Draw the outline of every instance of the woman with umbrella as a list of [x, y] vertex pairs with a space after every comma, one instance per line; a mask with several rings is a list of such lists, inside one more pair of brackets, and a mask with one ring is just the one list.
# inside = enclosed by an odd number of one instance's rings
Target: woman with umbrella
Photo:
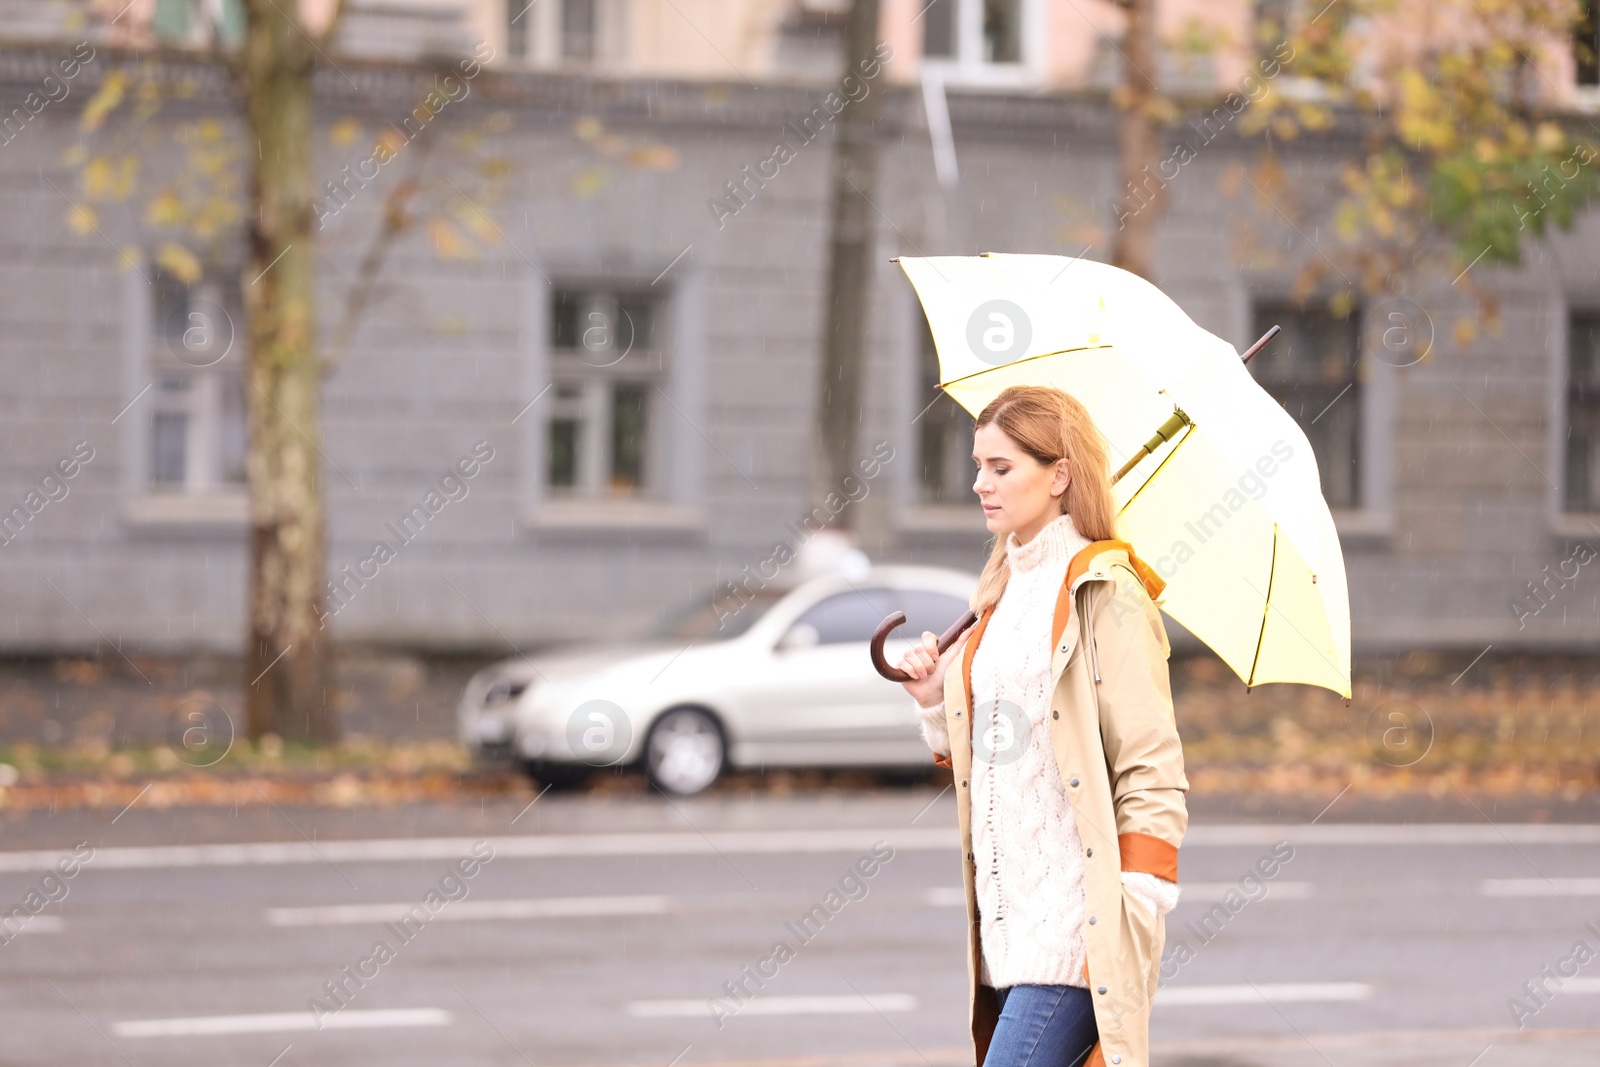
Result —
[[1149, 1017], [1162, 954], [1165, 915], [1178, 902], [1177, 850], [1187, 825], [1183, 760], [1170, 694], [1167, 637], [1154, 601], [1165, 584], [1116, 534], [1107, 445], [1083, 405], [1060, 389], [1025, 385], [1006, 388], [980, 410], [975, 429], [976, 493], [996, 541], [972, 602], [979, 623], [942, 656], [931, 632], [903, 656], [904, 685], [922, 709], [924, 736], [941, 765], [952, 767], [957, 793], [969, 924], [968, 959], [976, 1062], [984, 1067], [1146, 1067]]

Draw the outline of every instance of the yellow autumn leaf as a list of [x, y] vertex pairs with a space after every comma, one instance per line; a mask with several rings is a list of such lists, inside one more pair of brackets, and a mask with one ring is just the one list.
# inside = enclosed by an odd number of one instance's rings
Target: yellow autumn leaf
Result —
[[73, 233], [81, 236], [92, 232], [97, 228], [98, 220], [97, 214], [91, 206], [79, 204], [70, 206], [67, 211], [66, 218], [67, 226]]
[[63, 165], [72, 168], [76, 168], [82, 165], [88, 158], [88, 149], [81, 144], [72, 146], [63, 152], [61, 159]]
[[1374, 231], [1382, 237], [1387, 238], [1392, 237], [1395, 232], [1395, 217], [1388, 209], [1380, 205], [1374, 204], [1369, 212], [1369, 221]]
[[499, 231], [491, 219], [483, 212], [473, 207], [467, 206], [457, 212], [457, 221], [483, 244], [494, 244], [500, 237]]
[[345, 117], [335, 122], [330, 129], [329, 134], [331, 142], [338, 147], [346, 147], [353, 143], [361, 136], [362, 128], [358, 121], [350, 117]]
[[604, 134], [604, 126], [600, 119], [594, 116], [582, 116], [573, 123], [573, 133], [580, 140], [586, 142], [594, 141]]
[[634, 148], [629, 159], [629, 164], [636, 169], [656, 170], [665, 172], [674, 170], [678, 167], [679, 157], [675, 148], [662, 144], [648, 143]]
[[140, 158], [131, 154], [118, 160], [113, 172], [113, 183], [110, 191], [113, 198], [120, 201], [127, 198], [135, 191], [140, 165]]
[[97, 156], [90, 159], [83, 168], [81, 174], [81, 182], [84, 194], [91, 199], [101, 199], [107, 195], [113, 184], [113, 166], [110, 160], [102, 156]]
[[187, 285], [193, 285], [201, 279], [203, 272], [199, 259], [189, 250], [179, 245], [169, 242], [163, 244], [156, 255], [156, 263]]
[[146, 208], [146, 222], [151, 225], [166, 226], [178, 225], [182, 222], [184, 213], [182, 200], [171, 187], [163, 189], [152, 198]]
[[1335, 211], [1332, 225], [1336, 235], [1344, 244], [1356, 244], [1361, 233], [1361, 214], [1354, 202], [1346, 201], [1339, 204]]
[[127, 76], [123, 72], [114, 70], [105, 77], [100, 86], [86, 104], [80, 118], [80, 128], [86, 131], [97, 130], [109, 113], [117, 107], [124, 98], [127, 85]]
[[445, 259], [466, 259], [471, 249], [467, 242], [450, 222], [441, 218], [435, 218], [429, 222], [429, 234], [434, 246], [436, 254]]
[[585, 199], [592, 198], [600, 193], [607, 183], [609, 177], [607, 168], [597, 165], [580, 170], [571, 178], [571, 189], [576, 196]]
[[407, 138], [394, 128], [390, 127], [382, 131], [375, 140], [374, 151], [380, 165], [385, 164], [398, 155], [408, 142]]

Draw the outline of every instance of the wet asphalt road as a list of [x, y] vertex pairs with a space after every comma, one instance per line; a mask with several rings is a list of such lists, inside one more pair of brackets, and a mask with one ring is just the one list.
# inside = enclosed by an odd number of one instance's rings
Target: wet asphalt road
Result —
[[[0, 841], [0, 897], [6, 911], [55, 895], [0, 946], [0, 1065], [429, 1065], [966, 1064], [963, 939], [952, 798], [928, 787], [848, 797], [609, 801], [552, 795], [519, 812], [525, 802], [342, 811], [159, 812], [38, 814], [6, 822]], [[1168, 920], [1168, 977], [1155, 1009], [1153, 1063], [1166, 1066], [1376, 1064], [1416, 1067], [1600, 1064], [1600, 826], [1464, 823], [1376, 827], [1327, 820], [1265, 827], [1196, 819], [1181, 857], [1185, 900]], [[1566, 960], [1577, 976], [1536, 1002], [1523, 988]], [[69, 878], [51, 873], [80, 840], [95, 848]], [[730, 981], [754, 994], [728, 998]], [[1517, 1029], [1510, 1000], [1525, 1003]]]

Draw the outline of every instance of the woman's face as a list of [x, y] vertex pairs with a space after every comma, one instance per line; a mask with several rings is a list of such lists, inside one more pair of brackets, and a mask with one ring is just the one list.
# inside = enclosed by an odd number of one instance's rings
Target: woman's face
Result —
[[977, 475], [973, 487], [983, 507], [987, 528], [1003, 538], [1014, 531], [1019, 543], [1026, 543], [1061, 512], [1060, 498], [1070, 483], [1068, 462], [1065, 458], [1048, 465], [1041, 464], [1017, 445], [997, 424], [992, 423], [976, 429], [973, 457], [977, 465]]

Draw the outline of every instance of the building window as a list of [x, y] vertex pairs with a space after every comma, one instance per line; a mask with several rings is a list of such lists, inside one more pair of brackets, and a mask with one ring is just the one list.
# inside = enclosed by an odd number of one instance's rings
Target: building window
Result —
[[155, 268], [153, 334], [148, 367], [151, 378], [145, 453], [146, 493], [195, 495], [237, 493], [244, 484], [247, 443], [247, 409], [244, 380], [243, 335], [236, 327], [244, 321], [238, 298], [237, 276], [205, 279], [190, 286], [165, 270]]
[[983, 0], [983, 60], [988, 63], [1021, 63], [1022, 14], [1021, 0]]
[[965, 77], [981, 81], [994, 74], [1006, 71], [1013, 79], [1027, 63], [1037, 65], [1038, 57], [1029, 55], [1030, 47], [1037, 48], [1041, 34], [1025, 32], [1030, 23], [1041, 29], [1039, 0], [933, 0], [921, 15], [923, 58], [939, 65], [947, 79], [960, 80]]
[[956, 59], [958, 32], [958, 6], [961, 0], [932, 0], [923, 11], [923, 56]]
[[1600, 512], [1600, 311], [1573, 313], [1569, 321], [1567, 368], [1564, 506], [1566, 511], [1580, 513]]
[[596, 0], [561, 0], [560, 11], [560, 52], [562, 60], [588, 61], [596, 57], [596, 25], [597, 21]]
[[1581, 87], [1600, 87], [1600, 0], [1581, 0], [1579, 7], [1579, 16], [1574, 25], [1573, 45], [1577, 85]]
[[242, 39], [244, 28], [244, 15], [242, 0], [157, 0], [149, 11], [149, 27], [161, 42], [184, 45], [202, 45], [214, 36], [227, 43], [236, 43]]
[[1360, 455], [1362, 388], [1358, 380], [1360, 353], [1359, 314], [1336, 315], [1323, 306], [1264, 301], [1254, 307], [1252, 341], [1277, 324], [1283, 332], [1251, 361], [1250, 368], [1257, 381], [1295, 418], [1311, 442], [1320, 472], [1322, 493], [1331, 507], [1353, 509], [1361, 505]]
[[924, 505], [970, 505], [973, 500], [974, 463], [972, 457], [974, 419], [960, 406], [940, 389], [939, 366], [932, 336], [924, 316], [917, 313], [920, 337], [918, 357], [918, 404], [931, 404], [922, 411], [916, 422], [919, 463], [918, 500]]
[[652, 294], [608, 288], [561, 288], [554, 291], [550, 321], [552, 399], [547, 423], [545, 483], [552, 497], [645, 498], [657, 495], [662, 477], [660, 467], [658, 389], [664, 378], [665, 362], [656, 341], [659, 300]]
[[528, 57], [530, 30], [533, 20], [528, 14], [537, 0], [506, 0], [505, 8], [506, 22], [506, 38], [508, 54], [515, 60], [524, 60]]

